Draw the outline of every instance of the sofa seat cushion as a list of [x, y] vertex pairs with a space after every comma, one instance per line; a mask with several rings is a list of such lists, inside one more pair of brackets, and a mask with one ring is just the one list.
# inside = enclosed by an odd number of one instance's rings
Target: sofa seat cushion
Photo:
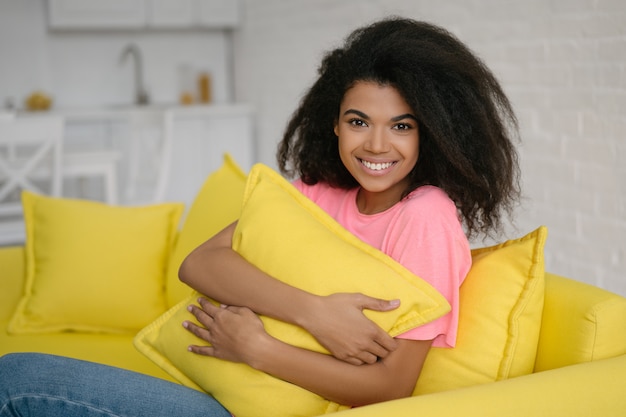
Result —
[[133, 334], [66, 333], [46, 333], [11, 335], [6, 332], [8, 321], [0, 321], [0, 356], [8, 353], [21, 352], [36, 352], [52, 354], [101, 363], [126, 369], [164, 379], [174, 381], [169, 375], [137, 351], [132, 344]]

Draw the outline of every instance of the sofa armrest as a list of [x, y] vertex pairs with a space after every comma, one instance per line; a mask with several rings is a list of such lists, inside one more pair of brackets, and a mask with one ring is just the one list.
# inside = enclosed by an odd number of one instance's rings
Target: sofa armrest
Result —
[[24, 247], [20, 246], [13, 246], [11, 247], [0, 247], [0, 322], [8, 320], [12, 315], [23, 292], [25, 273]]
[[547, 370], [578, 363], [587, 362], [618, 356], [626, 353], [626, 298], [594, 286], [556, 275], [546, 273], [545, 299], [535, 372]]
[[575, 365], [497, 382], [460, 389], [391, 401], [353, 409], [337, 413], [337, 417], [378, 417], [382, 416], [407, 417], [419, 416], [512, 417], [545, 416], [557, 417], [586, 416], [622, 416], [626, 407], [626, 397], [623, 391], [626, 384], [626, 354], [618, 357], [589, 363]]

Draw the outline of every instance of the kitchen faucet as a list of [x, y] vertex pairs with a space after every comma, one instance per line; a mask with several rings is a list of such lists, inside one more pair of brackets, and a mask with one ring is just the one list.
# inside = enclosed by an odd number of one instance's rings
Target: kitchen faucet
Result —
[[143, 84], [143, 67], [141, 51], [137, 45], [131, 43], [125, 47], [121, 54], [120, 62], [124, 63], [128, 55], [132, 56], [134, 61], [135, 95], [135, 104], [140, 105], [145, 105], [149, 103], [149, 96]]

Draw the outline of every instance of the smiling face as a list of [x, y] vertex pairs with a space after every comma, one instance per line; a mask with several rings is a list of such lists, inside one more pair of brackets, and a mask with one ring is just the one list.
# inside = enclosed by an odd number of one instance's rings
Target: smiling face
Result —
[[372, 82], [359, 81], [347, 90], [343, 98], [334, 131], [338, 137], [340, 158], [347, 169], [361, 186], [356, 203], [361, 213], [372, 214], [386, 210], [400, 200], [409, 183], [408, 175], [416, 165], [419, 154], [419, 136], [417, 120], [412, 110], [397, 90], [393, 87]]

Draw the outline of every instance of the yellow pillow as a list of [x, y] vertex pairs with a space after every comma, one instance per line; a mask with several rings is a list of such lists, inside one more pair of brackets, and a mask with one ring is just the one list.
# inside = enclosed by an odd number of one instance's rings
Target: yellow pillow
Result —
[[543, 308], [545, 282], [544, 277], [544, 246], [548, 230], [543, 226], [521, 238], [511, 240], [495, 246], [472, 250], [473, 265], [460, 290], [460, 312], [457, 345], [452, 349], [432, 348], [428, 355], [414, 393], [419, 395], [486, 383], [532, 373], [535, 361]]
[[7, 322], [14, 312], [17, 304], [23, 292], [25, 271], [25, 265], [24, 248], [21, 246], [10, 246], [6, 247], [0, 247], [0, 283], [2, 290], [0, 290], [0, 322]]
[[[367, 315], [393, 336], [435, 319], [449, 311], [450, 305], [436, 290], [386, 255], [361, 241], [344, 229], [320, 208], [305, 197], [277, 173], [260, 164], [253, 167], [247, 183], [242, 211], [233, 239], [233, 248], [249, 261], [273, 276], [295, 286], [317, 294], [327, 294], [339, 292], [359, 292], [386, 299], [401, 298], [401, 306], [396, 310], [385, 313], [366, 311]], [[318, 415], [345, 408], [299, 387], [255, 370], [245, 365], [197, 355], [185, 351], [187, 346], [199, 342], [195, 337], [182, 328], [182, 321], [192, 318], [184, 307], [196, 301], [193, 295], [179, 304], [139, 333], [135, 339], [137, 348], [184, 385], [209, 392], [237, 417], [256, 416]], [[321, 352], [326, 352], [304, 329], [262, 316], [267, 332], [290, 344]]]
[[141, 207], [109, 206], [99, 202], [48, 197], [24, 191], [22, 197], [26, 230], [26, 279], [25, 290], [7, 330], [11, 333], [26, 333], [68, 331], [113, 332], [135, 332], [166, 310], [164, 287], [165, 269], [173, 240], [184, 204], [172, 203]]
[[167, 271], [166, 288], [168, 307], [172, 307], [191, 293], [191, 289], [178, 279], [178, 270], [185, 257], [195, 248], [238, 218], [241, 210], [242, 198], [247, 176], [234, 161], [229, 154], [225, 154], [223, 164], [219, 169], [208, 176], [193, 203], [188, 213], [178, 237], [178, 241], [170, 259]]

